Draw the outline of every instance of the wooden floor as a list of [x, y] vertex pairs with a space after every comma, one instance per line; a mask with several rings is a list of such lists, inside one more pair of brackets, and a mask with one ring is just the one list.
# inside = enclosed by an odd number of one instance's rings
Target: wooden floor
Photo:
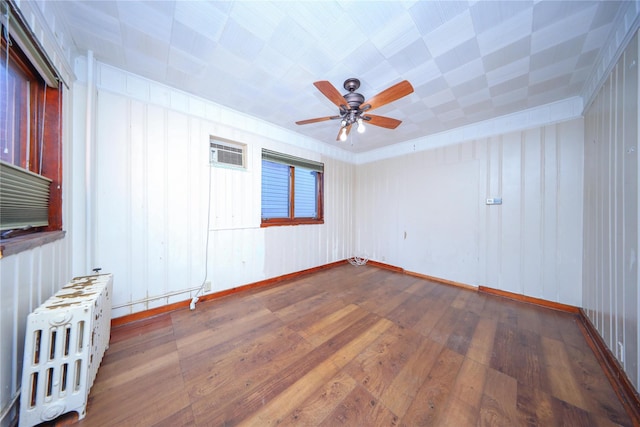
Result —
[[371, 426], [597, 426], [632, 425], [584, 338], [573, 315], [424, 280], [370, 266], [356, 267], [346, 264], [280, 284], [198, 304], [196, 311], [182, 310], [113, 329], [111, 343], [90, 394], [87, 416], [77, 425], [104, 426], [228, 426], [232, 425]]

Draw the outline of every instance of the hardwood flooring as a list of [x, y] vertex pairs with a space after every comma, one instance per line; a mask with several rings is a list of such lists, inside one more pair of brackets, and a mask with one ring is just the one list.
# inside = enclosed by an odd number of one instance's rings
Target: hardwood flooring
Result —
[[370, 266], [356, 267], [346, 264], [289, 281], [198, 304], [195, 311], [181, 310], [112, 329], [111, 342], [91, 391], [86, 418], [76, 423], [83, 426], [261, 426], [276, 425], [325, 426], [601, 426], [632, 425], [582, 334], [575, 315], [450, 286]]

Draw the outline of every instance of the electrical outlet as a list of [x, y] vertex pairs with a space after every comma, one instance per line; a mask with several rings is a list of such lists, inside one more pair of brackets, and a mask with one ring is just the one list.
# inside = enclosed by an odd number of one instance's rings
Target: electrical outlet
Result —
[[206, 281], [204, 285], [203, 291], [206, 293], [209, 292], [211, 292], [212, 284], [211, 286], [211, 281]]

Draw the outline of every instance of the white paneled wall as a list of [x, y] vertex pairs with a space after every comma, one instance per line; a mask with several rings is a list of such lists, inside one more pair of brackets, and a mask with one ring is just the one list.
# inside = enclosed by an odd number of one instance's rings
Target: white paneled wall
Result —
[[587, 314], [612, 352], [620, 362], [631, 381], [638, 388], [640, 377], [638, 362], [640, 339], [638, 323], [640, 306], [638, 267], [639, 180], [638, 157], [638, 122], [639, 118], [638, 99], [638, 35], [636, 34], [587, 111], [585, 117], [584, 257], [583, 262], [584, 290], [583, 306]]
[[[271, 133], [269, 126], [254, 119], [98, 63], [95, 114], [95, 162], [91, 167], [95, 176], [93, 218], [87, 219], [95, 231], [95, 258], [91, 263], [114, 275], [114, 317], [188, 299], [201, 284], [206, 274], [214, 292], [342, 260], [352, 255], [353, 216], [352, 205], [355, 168], [347, 153], [332, 152], [328, 145], [320, 149], [296, 134], [276, 129]], [[325, 224], [260, 228], [261, 151], [263, 147], [325, 162]], [[209, 139], [211, 135], [247, 144], [248, 158], [246, 170], [209, 166]], [[208, 210], [210, 215], [208, 254], [206, 258]], [[209, 178], [211, 186], [209, 205]]]
[[[356, 173], [356, 254], [404, 268], [411, 271], [475, 286], [481, 285], [516, 293], [577, 306], [581, 305], [581, 285], [583, 122], [581, 118], [565, 122], [451, 145], [360, 165]], [[486, 198], [502, 197], [502, 205], [485, 205]]]
[[18, 407], [15, 403], [21, 384], [24, 340], [27, 316], [44, 301], [59, 290], [70, 278], [67, 263], [69, 239], [62, 239], [39, 247], [0, 259], [0, 410], [3, 416], [0, 426], [8, 426], [17, 413]]

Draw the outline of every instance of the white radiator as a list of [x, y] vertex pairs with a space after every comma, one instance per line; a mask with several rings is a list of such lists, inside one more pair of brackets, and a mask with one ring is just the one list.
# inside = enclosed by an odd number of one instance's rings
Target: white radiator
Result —
[[31, 426], [54, 419], [63, 414], [73, 411], [77, 412], [79, 420], [85, 417], [88, 394], [96, 376], [98, 368], [109, 343], [111, 312], [112, 274], [101, 274], [75, 278], [28, 316], [26, 328], [19, 425], [24, 426]]

